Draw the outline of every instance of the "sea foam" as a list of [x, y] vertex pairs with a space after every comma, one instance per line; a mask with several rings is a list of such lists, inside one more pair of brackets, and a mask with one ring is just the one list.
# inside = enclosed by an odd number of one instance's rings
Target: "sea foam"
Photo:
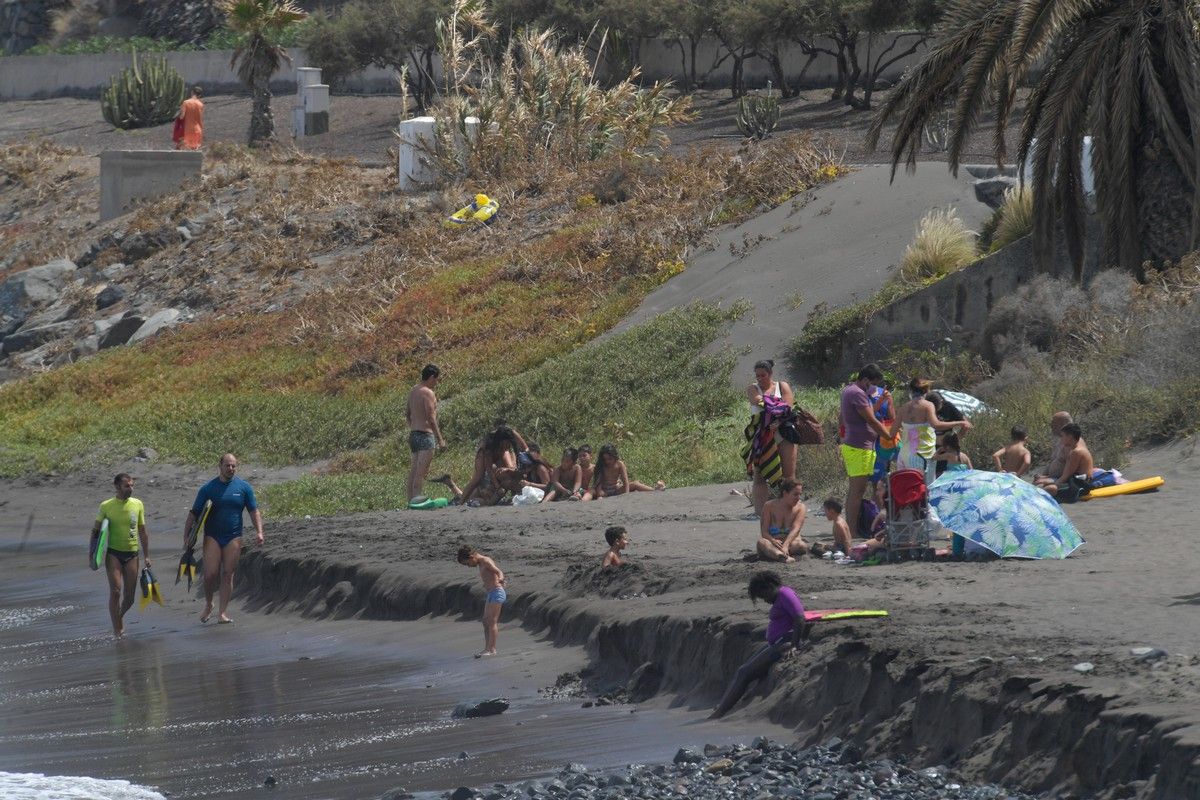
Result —
[[8, 800], [165, 800], [164, 796], [156, 791], [121, 780], [105, 780], [83, 777], [12, 773], [0, 771], [0, 796]]

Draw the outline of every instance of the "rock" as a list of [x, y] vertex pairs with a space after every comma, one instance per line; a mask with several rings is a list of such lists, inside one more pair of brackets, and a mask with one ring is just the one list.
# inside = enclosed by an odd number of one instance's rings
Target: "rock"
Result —
[[0, 314], [0, 340], [17, 331], [25, 322], [25, 318], [23, 315], [19, 316], [12, 316]]
[[157, 312], [144, 322], [128, 340], [129, 345], [152, 337], [164, 330], [174, 326], [180, 322], [183, 314], [179, 309], [167, 308]]
[[732, 759], [726, 758], [721, 758], [707, 765], [704, 771], [710, 773], [724, 772], [732, 768], [734, 763]]
[[187, 226], [180, 226], [176, 227], [176, 231], [180, 236], [182, 241], [186, 243], [191, 241], [193, 237], [192, 231]]
[[663, 674], [660, 668], [652, 662], [646, 662], [637, 668], [630, 677], [626, 685], [626, 691], [630, 702], [643, 702], [654, 696], [658, 691], [662, 682]]
[[100, 337], [99, 346], [101, 350], [127, 343], [132, 335], [139, 330], [146, 321], [143, 317], [132, 312], [127, 312]]
[[166, 232], [175, 233], [171, 228], [148, 233], [135, 233], [124, 238], [120, 243], [120, 248], [123, 256], [127, 263], [134, 263], [147, 257], [166, 246], [172, 241], [173, 237]]
[[0, 349], [5, 354], [9, 354], [23, 352], [68, 335], [75, 325], [71, 322], [56, 322], [50, 324], [33, 327], [24, 327], [4, 338]]
[[271, 788], [275, 787], [277, 783], [277, 779], [272, 775], [268, 775], [264, 781], [264, 786]]
[[8, 276], [0, 285], [0, 320], [5, 318], [25, 320], [35, 307], [51, 303], [57, 299], [68, 278], [74, 274], [76, 268], [74, 263], [64, 258], [40, 266], [27, 269]]
[[117, 262], [104, 268], [99, 273], [104, 277], [111, 280], [125, 271], [127, 265], [122, 262]]
[[460, 703], [453, 709], [452, 716], [456, 718], [473, 718], [499, 715], [510, 707], [509, 701], [503, 697], [486, 700]]
[[998, 176], [975, 181], [974, 186], [975, 195], [978, 201], [994, 209], [998, 209], [1003, 203], [1005, 192], [1009, 189], [1017, 186], [1018, 182], [1016, 178]]
[[722, 748], [710, 743], [706, 743], [703, 748], [703, 752], [706, 757], [711, 757], [723, 751]]
[[60, 300], [49, 307], [27, 318], [23, 327], [28, 328], [40, 327], [68, 320], [74, 316], [76, 309], [69, 304]]
[[102, 289], [96, 296], [96, 306], [97, 310], [102, 310], [115, 304], [125, 297], [125, 291], [118, 286], [110, 284]]
[[99, 350], [99, 337], [95, 335], [90, 335], [77, 341], [70, 352], [73, 361], [81, 359], [94, 354]]
[[149, 460], [155, 460], [158, 458], [158, 454], [156, 450], [150, 447], [142, 447], [138, 449], [137, 456]]
[[453, 791], [449, 796], [451, 800], [469, 800], [475, 796], [474, 791], [468, 787], [460, 786]]
[[756, 750], [767, 751], [771, 749], [770, 741], [765, 737], [760, 736], [754, 739], [751, 744], [751, 748]]
[[401, 787], [396, 787], [387, 791], [382, 795], [380, 796], [379, 800], [408, 800], [414, 796]]
[[690, 748], [680, 748], [675, 755], [673, 761], [674, 764], [691, 764], [700, 763], [705, 759], [701, 754]]
[[1091, 673], [1095, 668], [1094, 664], [1090, 662], [1081, 662], [1073, 665], [1072, 669], [1077, 672], [1083, 674]]
[[1162, 649], [1150, 647], [1138, 647], [1130, 649], [1130, 654], [1137, 660], [1146, 662], [1159, 660], [1167, 657], [1168, 653]]
[[859, 747], [848, 742], [844, 747], [838, 762], [844, 764], [851, 764], [861, 761], [863, 757], [863, 753]]
[[122, 317], [124, 312], [120, 312], [103, 319], [93, 321], [93, 332], [99, 338], [103, 338], [104, 334], [108, 332]]

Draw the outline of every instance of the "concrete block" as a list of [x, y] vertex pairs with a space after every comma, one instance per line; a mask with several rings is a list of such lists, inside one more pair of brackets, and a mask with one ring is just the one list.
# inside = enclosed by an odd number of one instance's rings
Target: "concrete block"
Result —
[[404, 190], [426, 187], [436, 181], [437, 175], [431, 158], [436, 146], [436, 120], [432, 117], [416, 117], [401, 122], [399, 126], [399, 135], [400, 141], [398, 171], [399, 187]]
[[148, 150], [144, 151], [106, 151], [101, 154], [101, 222], [126, 214], [136, 202], [155, 198], [178, 191], [184, 183], [200, 174], [203, 163], [203, 154], [197, 151]]

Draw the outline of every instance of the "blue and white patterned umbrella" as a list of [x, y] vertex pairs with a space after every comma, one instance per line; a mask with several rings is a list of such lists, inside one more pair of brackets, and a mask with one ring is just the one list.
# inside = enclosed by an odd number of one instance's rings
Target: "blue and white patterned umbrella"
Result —
[[946, 472], [931, 485], [929, 492], [930, 502], [944, 526], [965, 539], [974, 542], [1004, 558], [1064, 559], [1085, 542], [1079, 532], [1050, 494], [1011, 474], [971, 470]]

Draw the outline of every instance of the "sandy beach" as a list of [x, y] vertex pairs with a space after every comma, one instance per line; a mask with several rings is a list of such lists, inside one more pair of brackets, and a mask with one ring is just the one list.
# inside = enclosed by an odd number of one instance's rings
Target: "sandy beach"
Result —
[[[906, 756], [919, 765], [945, 765], [967, 777], [1061, 797], [1194, 797], [1200, 770], [1200, 731], [1196, 711], [1200, 690], [1200, 621], [1189, 611], [1200, 599], [1187, 590], [1198, 566], [1192, 549], [1171, 544], [1190, 529], [1186, 487], [1195, 465], [1194, 441], [1138, 452], [1125, 474], [1162, 474], [1168, 482], [1160, 493], [1080, 503], [1068, 511], [1088, 541], [1070, 560], [1056, 562], [918, 563], [850, 568], [808, 558], [779, 568], [809, 608], [884, 608], [890, 618], [819, 624], [810, 647], [778, 667], [723, 724], [734, 734], [765, 720], [790, 730], [801, 745], [838, 737], [855, 741], [868, 757]], [[747, 503], [726, 484], [548, 507], [403, 511], [306, 520], [268, 520], [268, 545], [244, 556], [238, 593], [243, 617], [268, 630], [282, 622], [291, 630], [368, 625], [379, 619], [432, 619], [438, 633], [425, 643], [453, 661], [476, 647], [482, 594], [476, 574], [452, 561], [458, 543], [469, 542], [495, 557], [508, 576], [510, 601], [502, 618], [499, 655], [487, 670], [523, 678], [525, 691], [587, 661], [600, 685], [618, 689], [643, 663], [662, 675], [658, 703], [701, 712], [710, 708], [724, 681], [760, 636], [766, 609], [754, 609], [744, 595], [746, 579], [763, 565], [749, 560], [757, 527], [744, 519]], [[10, 483], [3, 492], [9, 519], [20, 521], [31, 510], [77, 506], [82, 482], [76, 477]], [[196, 476], [189, 469], [143, 465], [143, 496], [169, 531]], [[631, 534], [630, 564], [614, 575], [599, 573], [603, 528], [624, 524]], [[828, 522], [810, 518], [803, 531], [809, 539], [828, 540]], [[1138, 646], [1161, 648], [1167, 657], [1143, 662], [1129, 653]], [[164, 567], [172, 563], [173, 535], [157, 548]], [[583, 649], [532, 649], [534, 639]], [[546, 653], [576, 653], [574, 664], [546, 658]], [[96, 635], [103, 633], [103, 613], [95, 609]], [[249, 470], [251, 480], [282, 477]]]

